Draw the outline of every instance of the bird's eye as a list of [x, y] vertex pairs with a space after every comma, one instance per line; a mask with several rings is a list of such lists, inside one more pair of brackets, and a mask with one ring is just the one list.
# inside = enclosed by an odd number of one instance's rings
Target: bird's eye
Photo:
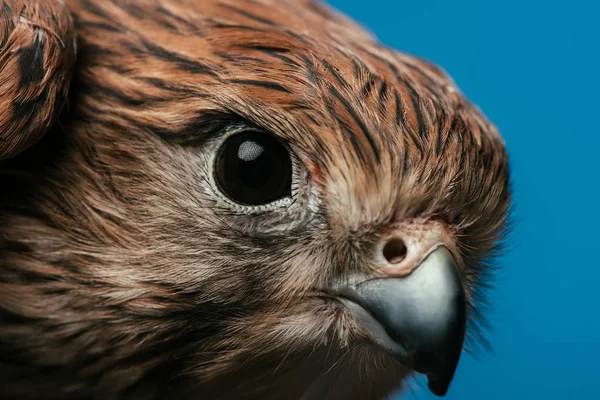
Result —
[[248, 205], [264, 205], [291, 195], [292, 171], [292, 164], [290, 155], [286, 147], [274, 137], [265, 133], [255, 132], [243, 132], [228, 138], [222, 145], [217, 154], [215, 168], [215, 176], [221, 191], [237, 203]]

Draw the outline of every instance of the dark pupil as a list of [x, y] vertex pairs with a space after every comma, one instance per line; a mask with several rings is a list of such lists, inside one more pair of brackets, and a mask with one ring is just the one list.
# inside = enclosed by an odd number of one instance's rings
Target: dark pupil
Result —
[[217, 157], [217, 180], [223, 192], [235, 201], [243, 204], [252, 205], [266, 204], [290, 195], [291, 189], [291, 176], [292, 170], [291, 161], [288, 151], [279, 141], [267, 134], [254, 132], [239, 134], [228, 139], [221, 148]]

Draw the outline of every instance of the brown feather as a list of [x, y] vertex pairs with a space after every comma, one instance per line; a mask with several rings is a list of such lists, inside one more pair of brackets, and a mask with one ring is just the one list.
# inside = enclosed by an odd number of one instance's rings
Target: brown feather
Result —
[[0, 160], [14, 156], [34, 144], [53, 124], [65, 103], [75, 60], [75, 34], [72, 18], [61, 1], [41, 1], [1, 0], [0, 5]]

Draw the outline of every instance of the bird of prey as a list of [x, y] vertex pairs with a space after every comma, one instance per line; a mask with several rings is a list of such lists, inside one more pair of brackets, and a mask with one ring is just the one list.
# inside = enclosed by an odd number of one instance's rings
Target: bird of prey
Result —
[[463, 95], [448, 75], [431, 62], [388, 48], [358, 24], [317, 0], [0, 0], [0, 356], [0, 399], [230, 399], [253, 400], [382, 399], [398, 390], [413, 373], [427, 374], [429, 389], [438, 396], [447, 393], [465, 343], [481, 336], [483, 290], [494, 257], [500, 252], [511, 205], [508, 160], [504, 142], [494, 125]]

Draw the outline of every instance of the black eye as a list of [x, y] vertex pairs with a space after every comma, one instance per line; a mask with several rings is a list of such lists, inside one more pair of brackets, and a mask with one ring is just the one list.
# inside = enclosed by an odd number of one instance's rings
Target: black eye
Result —
[[291, 195], [292, 169], [292, 164], [289, 152], [283, 144], [273, 137], [267, 134], [258, 132], [245, 132], [233, 136], [227, 139], [218, 151], [216, 162], [216, 179], [222, 191], [233, 200], [239, 203], [247, 205], [264, 205]]

